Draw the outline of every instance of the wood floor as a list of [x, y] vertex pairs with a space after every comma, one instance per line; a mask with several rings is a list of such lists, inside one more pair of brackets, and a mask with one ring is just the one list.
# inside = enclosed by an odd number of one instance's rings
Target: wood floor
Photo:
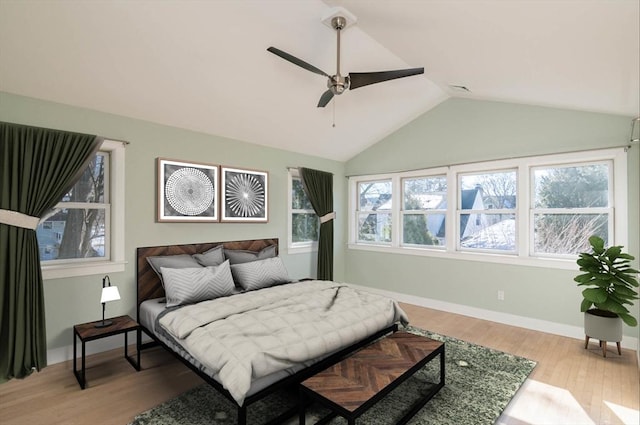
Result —
[[[614, 346], [610, 347], [607, 359], [603, 358], [596, 341], [585, 351], [583, 341], [533, 331], [406, 304], [402, 304], [413, 325], [528, 358], [539, 362], [530, 377], [497, 422], [502, 425], [547, 424], [639, 424], [640, 377], [635, 351], [622, 349], [622, 357], [618, 355]], [[155, 406], [201, 383], [201, 379], [161, 348], [153, 348], [142, 352], [142, 371], [136, 372], [122, 356], [122, 350], [115, 350], [87, 357], [87, 389], [81, 391], [73, 374], [71, 361], [52, 365], [24, 380], [13, 380], [0, 386], [0, 424], [5, 425], [101, 424], [126, 425], [137, 414]]]

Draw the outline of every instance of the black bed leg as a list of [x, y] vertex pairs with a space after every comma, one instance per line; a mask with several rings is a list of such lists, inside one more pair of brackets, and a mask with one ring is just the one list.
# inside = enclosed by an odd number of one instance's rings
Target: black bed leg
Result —
[[237, 424], [240, 425], [246, 425], [247, 415], [247, 411], [246, 406], [243, 405], [238, 407], [238, 417]]

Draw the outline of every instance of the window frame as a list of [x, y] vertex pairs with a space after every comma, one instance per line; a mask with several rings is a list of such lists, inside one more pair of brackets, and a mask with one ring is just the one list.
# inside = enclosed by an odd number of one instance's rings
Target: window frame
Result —
[[[109, 228], [109, 237], [105, 241], [105, 250], [109, 253], [103, 258], [90, 258], [55, 260], [40, 263], [44, 280], [78, 276], [97, 275], [124, 271], [126, 262], [124, 258], [124, 252], [125, 218], [124, 214], [125, 194], [125, 142], [105, 139], [98, 151], [108, 153], [109, 161], [108, 180], [106, 175], [104, 180], [109, 183], [105, 189], [105, 201], [108, 192], [109, 203], [105, 210], [105, 227]], [[75, 203], [60, 203], [55, 206], [75, 206], [80, 205]]]
[[[102, 257], [76, 258], [69, 258], [46, 260], [40, 262], [47, 266], [87, 263], [99, 261], [109, 261], [111, 256], [111, 251], [110, 247], [111, 241], [111, 205], [110, 201], [111, 195], [110, 183], [111, 165], [111, 154], [101, 148], [96, 154], [96, 156], [103, 156], [104, 166], [103, 172], [105, 184], [103, 196], [103, 202], [82, 202], [60, 201], [54, 207], [55, 210], [99, 210], [103, 211], [104, 217], [104, 233], [109, 236], [105, 237], [104, 246], [104, 251], [105, 255]], [[61, 240], [61, 234], [56, 232], [57, 239]], [[39, 244], [41, 252], [44, 247]], [[46, 220], [45, 225], [50, 222]]]
[[[532, 169], [570, 164], [582, 165], [588, 163], [611, 161], [610, 178], [610, 194], [612, 213], [610, 224], [611, 244], [627, 246], [628, 242], [627, 157], [626, 148], [605, 148], [594, 150], [524, 157], [464, 164], [405, 172], [355, 176], [349, 177], [349, 196], [348, 249], [385, 252], [432, 257], [572, 270], [576, 270], [575, 255], [543, 255], [535, 254], [532, 248], [533, 238], [533, 220], [531, 191], [533, 190]], [[447, 179], [446, 242], [444, 250], [428, 246], [402, 246], [401, 241], [401, 221], [397, 218], [401, 216], [400, 202], [393, 203], [392, 220], [394, 230], [391, 243], [387, 245], [372, 243], [361, 243], [357, 241], [357, 212], [356, 207], [358, 182], [386, 179], [392, 179], [392, 197], [397, 193], [402, 194], [401, 183], [403, 178], [418, 176], [427, 176], [446, 173]], [[458, 248], [459, 233], [458, 202], [459, 175], [497, 171], [508, 169], [516, 169], [516, 208], [508, 211], [516, 215], [516, 251], [508, 254], [494, 251], [463, 251]], [[487, 210], [493, 212], [499, 210]]]
[[[489, 169], [484, 169], [480, 171], [468, 172], [458, 172], [456, 175], [457, 186], [456, 187], [456, 212], [455, 219], [456, 231], [455, 235], [456, 247], [456, 251], [464, 252], [483, 253], [493, 253], [503, 255], [517, 255], [519, 235], [518, 226], [520, 219], [517, 213], [519, 201], [518, 180], [518, 167], [507, 167], [509, 168]], [[508, 173], [509, 172], [514, 172], [516, 181], [516, 207], [512, 209], [502, 208], [491, 209], [485, 208], [481, 210], [477, 209], [462, 209], [462, 179], [466, 176], [488, 174]], [[475, 248], [463, 247], [460, 237], [461, 230], [461, 215], [483, 215], [481, 214], [491, 215], [497, 214], [504, 215], [514, 215], [515, 222], [514, 237], [514, 250], [505, 250], [482, 248]]]
[[[585, 215], [590, 214], [606, 214], [609, 216], [607, 228], [609, 234], [615, 239], [615, 198], [614, 194], [615, 190], [615, 172], [616, 166], [613, 159], [591, 161], [560, 163], [551, 165], [547, 164], [540, 166], [530, 167], [529, 171], [530, 175], [530, 189], [529, 194], [530, 210], [529, 221], [531, 224], [529, 230], [529, 250], [530, 254], [537, 257], [564, 258], [575, 260], [575, 254], [551, 254], [542, 252], [536, 253], [535, 248], [535, 218], [537, 214], [552, 214], [556, 215], [569, 214]], [[608, 164], [608, 182], [607, 207], [554, 208], [540, 208], [535, 206], [535, 170], [543, 168], [558, 168], [581, 167], [600, 164]], [[608, 245], [616, 245], [609, 242]]]
[[[405, 210], [405, 180], [411, 180], [437, 178], [442, 177], [446, 180], [448, 180], [446, 173], [425, 173], [427, 172], [414, 175], [402, 175], [400, 178], [400, 201], [402, 205], [400, 207], [400, 237], [399, 243], [401, 247], [423, 249], [428, 247], [430, 249], [445, 250], [449, 235], [448, 235], [446, 227], [447, 219], [447, 208], [443, 209], [425, 209]], [[405, 243], [404, 227], [405, 223], [404, 218], [408, 215], [421, 215], [421, 214], [426, 216], [433, 215], [445, 215], [445, 244], [439, 245], [424, 245]], [[448, 190], [448, 182], [447, 183], [447, 190], [445, 194], [445, 201], [447, 206], [449, 205]]]
[[[356, 193], [354, 202], [356, 206], [355, 215], [355, 224], [354, 239], [358, 244], [380, 246], [392, 246], [394, 240], [398, 240], [400, 229], [396, 222], [394, 225], [394, 217], [398, 217], [398, 201], [394, 201], [393, 193], [398, 191], [399, 181], [386, 177], [381, 178], [372, 178], [359, 180], [355, 188]], [[360, 183], [372, 183], [387, 182], [388, 180], [391, 184], [391, 191], [392, 195], [391, 200], [392, 204], [392, 208], [389, 210], [378, 211], [378, 210], [367, 211], [360, 208], [360, 193], [359, 191]], [[391, 242], [364, 241], [358, 240], [359, 230], [359, 219], [360, 215], [365, 213], [369, 215], [374, 214], [378, 216], [383, 214], [391, 216]]]
[[[309, 210], [303, 209], [292, 209], [293, 199], [292, 193], [293, 189], [293, 179], [301, 180], [300, 174], [298, 168], [292, 168], [288, 170], [287, 203], [287, 228], [288, 226], [287, 235], [287, 251], [289, 254], [306, 253], [313, 252], [318, 250], [318, 241], [297, 242], [293, 242], [293, 215], [297, 213], [305, 213], [314, 214], [317, 218], [317, 215], [313, 209]], [[319, 228], [318, 230], [318, 236], [319, 234]]]

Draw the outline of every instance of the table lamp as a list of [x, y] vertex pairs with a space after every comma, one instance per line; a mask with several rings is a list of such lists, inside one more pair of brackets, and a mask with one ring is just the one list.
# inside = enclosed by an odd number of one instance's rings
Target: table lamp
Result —
[[105, 320], [105, 304], [112, 301], [119, 300], [120, 296], [117, 286], [111, 286], [110, 277], [107, 275], [103, 278], [102, 285], [103, 286], [100, 303], [102, 304], [102, 321], [95, 325], [96, 328], [102, 328], [110, 326], [114, 323], [110, 320]]

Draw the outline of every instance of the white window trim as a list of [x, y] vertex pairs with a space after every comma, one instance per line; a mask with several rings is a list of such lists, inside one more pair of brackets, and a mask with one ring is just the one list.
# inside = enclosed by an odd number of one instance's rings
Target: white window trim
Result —
[[[357, 176], [349, 177], [349, 191], [348, 206], [351, 218], [348, 225], [349, 249], [441, 258], [570, 270], [577, 270], [576, 257], [567, 258], [530, 255], [531, 237], [530, 228], [531, 218], [530, 203], [532, 187], [530, 183], [532, 167], [549, 166], [610, 160], [613, 164], [613, 182], [611, 194], [616, 201], [613, 213], [612, 245], [628, 246], [627, 161], [625, 147], [597, 150], [473, 163], [407, 172]], [[394, 218], [393, 224], [392, 243], [388, 245], [357, 242], [357, 188], [359, 182], [375, 180], [392, 179], [394, 194], [399, 192], [401, 178], [434, 175], [446, 173], [447, 177], [447, 200], [457, 200], [458, 176], [464, 173], [474, 173], [504, 169], [517, 169], [518, 200], [516, 209], [510, 210], [518, 216], [516, 233], [517, 254], [507, 253], [461, 251], [457, 249], [459, 224], [456, 220], [457, 214], [457, 203], [448, 202], [446, 216], [446, 250], [429, 247], [402, 246], [400, 236], [397, 231], [399, 220]], [[392, 208], [392, 217], [401, 217], [400, 203], [394, 202]]]
[[125, 147], [123, 142], [117, 141], [105, 140], [99, 150], [110, 152], [110, 199], [111, 203], [110, 222], [111, 229], [110, 256], [109, 260], [93, 260], [53, 264], [41, 263], [43, 280], [112, 273], [124, 271], [126, 262], [124, 257], [125, 221]]
[[299, 170], [294, 168], [288, 169], [287, 190], [287, 246], [287, 254], [297, 254], [314, 252], [318, 250], [318, 241], [304, 242], [293, 242], [293, 237], [292, 233], [293, 221], [292, 222], [293, 213], [299, 211], [307, 211], [305, 210], [294, 210], [292, 207], [292, 193], [293, 187], [292, 183], [294, 178], [300, 178]]
[[[616, 220], [614, 206], [615, 179], [614, 172], [617, 167], [613, 159], [596, 161], [584, 161], [580, 163], [570, 163], [552, 164], [551, 166], [565, 167], [580, 166], [586, 166], [605, 163], [609, 165], [608, 169], [609, 177], [608, 198], [607, 207], [575, 208], [536, 208], [531, 206], [534, 196], [535, 185], [534, 176], [535, 170], [539, 168], [545, 168], [549, 166], [547, 164], [541, 167], [537, 166], [529, 167], [529, 172], [530, 180], [529, 185], [530, 189], [529, 194], [529, 219], [530, 223], [534, 223], [536, 213], [537, 214], [608, 214], [611, 219], [608, 222], [608, 235], [615, 235], [615, 224]], [[529, 252], [533, 254], [535, 250], [534, 229], [533, 224], [529, 230]], [[549, 257], [573, 259], [575, 260], [575, 256], [569, 254], [565, 255], [542, 253], [537, 253], [536, 256], [541, 257]]]
[[[434, 170], [430, 170], [429, 173], [424, 172], [422, 173], [407, 175], [402, 175], [399, 180], [400, 184], [400, 212], [402, 216], [398, 225], [402, 228], [404, 224], [404, 218], [408, 215], [445, 215], [445, 224], [446, 222], [447, 209], [427, 209], [405, 210], [404, 207], [405, 198], [404, 185], [404, 180], [435, 177], [442, 177], [447, 178], [446, 170], [443, 169], [443, 172], [439, 173], [434, 173]], [[424, 245], [411, 244], [404, 242], [404, 232], [398, 228], [399, 238], [399, 245], [405, 248], [430, 249], [434, 249], [442, 251], [446, 249], [446, 245]], [[446, 200], [448, 206], [449, 200], [447, 190]], [[447, 188], [449, 187], [447, 183]]]
[[[359, 218], [360, 214], [390, 215], [392, 219], [391, 240], [395, 241], [402, 237], [398, 225], [394, 224], [394, 216], [398, 216], [399, 209], [397, 201], [392, 197], [392, 210], [377, 210], [375, 211], [361, 210], [360, 207], [359, 183], [375, 183], [383, 181], [390, 181], [392, 185], [392, 193], [400, 193], [401, 182], [400, 179], [394, 179], [388, 176], [391, 175], [377, 175], [375, 176], [369, 176], [365, 179], [360, 179], [355, 183], [354, 198], [355, 211], [351, 216], [356, 221], [351, 223], [359, 223]], [[386, 246], [388, 247], [393, 246], [392, 243], [377, 241], [361, 241], [357, 239], [358, 231], [358, 226], [353, 224], [353, 241], [360, 245]]]

